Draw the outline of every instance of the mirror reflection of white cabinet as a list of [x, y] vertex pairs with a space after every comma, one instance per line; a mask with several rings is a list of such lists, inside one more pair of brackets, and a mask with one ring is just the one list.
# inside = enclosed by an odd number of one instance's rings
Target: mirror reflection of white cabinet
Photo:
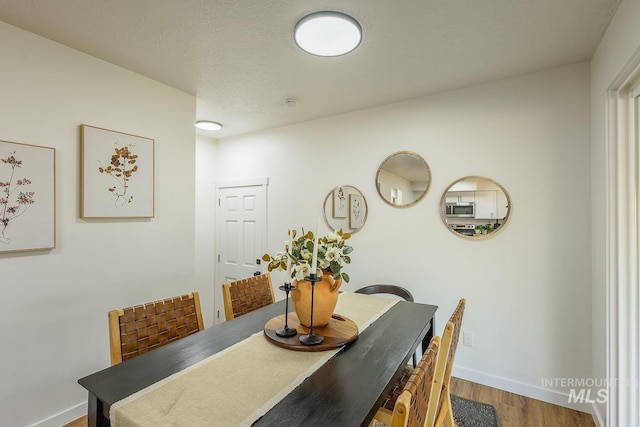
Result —
[[509, 205], [509, 201], [506, 194], [502, 191], [497, 191], [497, 218], [504, 218], [508, 215]]
[[493, 219], [506, 217], [507, 213], [508, 202], [505, 192], [502, 191], [496, 183], [489, 180], [477, 180], [476, 183], [475, 200], [476, 198], [475, 217], [477, 219]]
[[448, 191], [447, 194], [447, 198], [446, 203], [475, 203], [475, 196], [474, 191]]
[[457, 236], [475, 240], [493, 235], [502, 230], [511, 213], [510, 199], [504, 188], [496, 182], [488, 178], [477, 176], [469, 176], [460, 179], [451, 184], [444, 192], [441, 198], [440, 205], [441, 218], [448, 229]]
[[495, 219], [497, 212], [497, 190], [482, 190], [475, 192], [475, 219]]

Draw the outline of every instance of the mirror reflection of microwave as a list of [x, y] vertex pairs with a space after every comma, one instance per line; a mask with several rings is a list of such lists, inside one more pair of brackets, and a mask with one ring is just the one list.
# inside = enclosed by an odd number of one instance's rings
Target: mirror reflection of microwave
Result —
[[475, 214], [475, 207], [474, 203], [446, 203], [445, 208], [445, 212], [446, 216], [451, 217], [468, 217], [473, 218]]

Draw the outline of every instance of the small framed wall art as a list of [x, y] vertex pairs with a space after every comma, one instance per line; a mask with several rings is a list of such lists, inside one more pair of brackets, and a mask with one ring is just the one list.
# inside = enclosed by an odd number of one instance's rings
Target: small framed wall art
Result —
[[42, 250], [55, 249], [55, 149], [53, 148], [6, 141], [0, 141], [0, 253]]
[[85, 218], [154, 218], [154, 140], [152, 139], [81, 124], [81, 198], [80, 217]]
[[333, 194], [333, 218], [346, 218], [348, 209], [347, 204], [347, 192], [345, 187], [341, 186], [334, 189]]
[[358, 229], [362, 227], [363, 223], [365, 205], [363, 196], [359, 194], [349, 194], [349, 227], [352, 229]]

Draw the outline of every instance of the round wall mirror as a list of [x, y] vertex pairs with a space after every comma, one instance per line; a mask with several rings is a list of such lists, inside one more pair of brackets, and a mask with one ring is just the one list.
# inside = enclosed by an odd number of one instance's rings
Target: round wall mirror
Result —
[[389, 156], [383, 161], [378, 170], [376, 176], [376, 187], [379, 194], [385, 202], [395, 207], [408, 207], [413, 205], [420, 201], [428, 192], [431, 182], [431, 172], [427, 163], [419, 154], [407, 151], [395, 153]]
[[468, 176], [460, 179], [451, 184], [443, 194], [440, 201], [440, 211], [442, 220], [448, 230], [460, 237], [472, 239], [480, 239], [494, 235], [503, 229], [508, 220], [511, 213], [511, 202], [508, 194], [500, 184], [488, 178], [476, 176]]
[[326, 224], [333, 230], [337, 230], [341, 229], [345, 232], [355, 233], [361, 229], [366, 221], [367, 217], [367, 204], [364, 195], [355, 187], [348, 185], [335, 187], [326, 197], [324, 203], [324, 215]]

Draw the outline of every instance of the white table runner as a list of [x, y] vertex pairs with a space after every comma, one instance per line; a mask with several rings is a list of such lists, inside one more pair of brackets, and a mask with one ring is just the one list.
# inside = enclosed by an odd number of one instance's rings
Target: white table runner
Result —
[[[111, 426], [116, 427], [169, 426], [173, 427], [222, 426], [249, 426], [263, 415], [285, 396], [333, 356], [339, 349], [317, 352], [304, 352], [288, 350], [269, 343], [261, 331], [248, 338], [192, 366], [142, 390], [112, 405], [110, 411]], [[342, 293], [339, 298], [335, 312], [351, 319], [357, 324], [360, 333], [396, 303], [394, 299], [351, 293]]]

